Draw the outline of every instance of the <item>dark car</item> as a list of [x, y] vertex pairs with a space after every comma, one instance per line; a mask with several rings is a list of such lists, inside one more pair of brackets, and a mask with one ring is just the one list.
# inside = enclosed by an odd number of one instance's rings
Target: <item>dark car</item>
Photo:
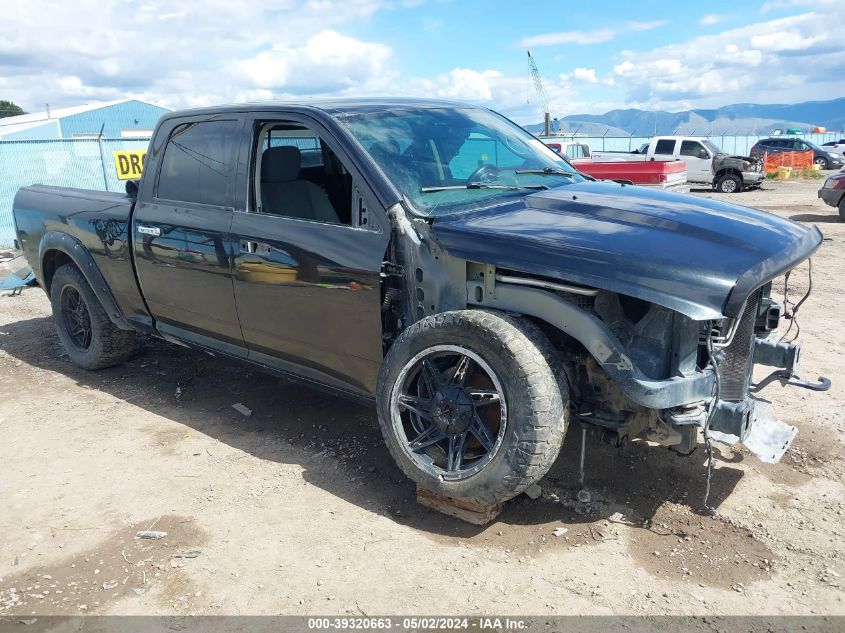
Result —
[[820, 169], [837, 169], [845, 165], [845, 158], [836, 152], [824, 149], [807, 140], [788, 137], [774, 137], [760, 140], [752, 146], [750, 152], [751, 156], [761, 156], [766, 153], [771, 154], [783, 152], [802, 152], [812, 150], [814, 163], [818, 165]]
[[818, 197], [822, 199], [827, 205], [838, 208], [841, 220], [845, 221], [845, 172], [835, 174], [827, 178], [823, 186], [818, 193]]
[[[36, 185], [19, 190], [13, 206], [18, 242], [51, 302], [58, 335], [72, 362], [89, 370], [119, 364], [137, 349], [136, 331], [232, 358], [277, 374], [375, 404], [385, 442], [400, 468], [425, 491], [488, 509], [524, 491], [552, 467], [570, 422], [578, 423], [582, 441], [588, 430], [619, 446], [642, 438], [690, 455], [700, 438], [740, 442], [769, 462], [778, 460], [798, 430], [768, 416], [753, 394], [770, 382], [825, 389], [830, 383], [809, 384], [796, 375], [800, 346], [769, 337], [781, 317], [771, 282], [810, 257], [823, 241], [819, 231], [764, 212], [707, 199], [589, 180], [521, 127], [487, 109], [437, 101], [370, 100], [298, 104], [253, 104], [168, 113], [157, 123], [140, 183], [123, 194]], [[754, 365], [772, 367], [770, 377], [753, 386]]]

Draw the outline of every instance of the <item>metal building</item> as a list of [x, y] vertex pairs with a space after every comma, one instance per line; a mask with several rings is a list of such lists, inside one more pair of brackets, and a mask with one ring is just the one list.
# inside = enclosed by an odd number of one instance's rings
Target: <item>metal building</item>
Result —
[[150, 103], [137, 100], [126, 99], [114, 101], [90, 104], [10, 117], [0, 118], [0, 141], [17, 140], [36, 140], [86, 138], [96, 138], [100, 136], [107, 138], [140, 138], [149, 137], [157, 121], [169, 109]]

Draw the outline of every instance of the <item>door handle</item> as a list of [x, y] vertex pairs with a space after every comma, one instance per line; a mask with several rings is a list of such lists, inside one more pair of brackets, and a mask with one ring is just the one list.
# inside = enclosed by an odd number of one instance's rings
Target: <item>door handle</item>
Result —
[[241, 253], [255, 254], [264, 256], [265, 255], [269, 255], [271, 251], [269, 244], [265, 243], [246, 240], [239, 240], [239, 249]]
[[161, 236], [161, 229], [158, 227], [150, 226], [138, 225], [138, 232], [141, 234], [153, 236]]

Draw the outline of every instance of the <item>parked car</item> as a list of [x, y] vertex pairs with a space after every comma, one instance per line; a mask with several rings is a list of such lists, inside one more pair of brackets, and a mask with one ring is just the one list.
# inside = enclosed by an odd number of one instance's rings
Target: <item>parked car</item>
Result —
[[787, 137], [762, 139], [754, 144], [750, 150], [750, 156], [762, 157], [766, 153], [773, 154], [783, 152], [796, 152], [813, 151], [813, 162], [818, 165], [820, 169], [838, 169], [845, 165], [845, 160], [842, 155], [822, 148], [807, 140]]
[[821, 147], [827, 151], [830, 151], [845, 155], [845, 138], [837, 140], [824, 143]]
[[689, 182], [709, 185], [724, 193], [737, 193], [749, 188], [759, 187], [765, 178], [761, 163], [756, 159], [729, 155], [725, 153], [709, 139], [697, 137], [671, 136], [657, 136], [633, 152], [592, 152], [592, 160], [600, 162], [627, 161], [662, 161], [683, 160], [687, 165], [687, 178]]
[[841, 220], [845, 221], [845, 170], [828, 177], [821, 188], [818, 193], [818, 197], [824, 201], [827, 205], [838, 208]]
[[137, 331], [235, 359], [277, 374], [375, 404], [386, 445], [399, 467], [425, 491], [488, 508], [519, 494], [543, 476], [555, 461], [571, 419], [617, 443], [642, 437], [689, 455], [697, 445], [700, 431], [728, 442], [744, 441], [766, 461], [778, 460], [797, 430], [769, 417], [750, 392], [754, 364], [776, 368], [768, 380], [824, 390], [830, 382], [808, 383], [796, 374], [800, 345], [770, 338], [781, 312], [772, 294], [772, 280], [806, 260], [822, 244], [820, 231], [768, 213], [711, 200], [586, 179], [520, 126], [487, 109], [438, 101], [364, 100], [227, 106], [165, 114], [155, 128], [140, 184], [129, 183], [126, 194], [37, 185], [19, 189], [12, 206], [18, 242], [51, 302], [58, 337], [72, 362], [89, 371], [118, 364], [137, 351]]

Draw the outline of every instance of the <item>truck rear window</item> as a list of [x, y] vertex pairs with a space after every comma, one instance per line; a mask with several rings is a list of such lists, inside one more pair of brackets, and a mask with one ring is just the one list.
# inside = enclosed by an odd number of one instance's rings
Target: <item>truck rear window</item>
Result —
[[674, 139], [662, 139], [657, 141], [655, 149], [654, 154], [661, 155], [673, 155], [676, 142]]
[[158, 182], [157, 197], [162, 199], [219, 206], [231, 206], [227, 192], [230, 178], [233, 155], [237, 140], [237, 122], [232, 119], [186, 123], [175, 128], [166, 146]]

